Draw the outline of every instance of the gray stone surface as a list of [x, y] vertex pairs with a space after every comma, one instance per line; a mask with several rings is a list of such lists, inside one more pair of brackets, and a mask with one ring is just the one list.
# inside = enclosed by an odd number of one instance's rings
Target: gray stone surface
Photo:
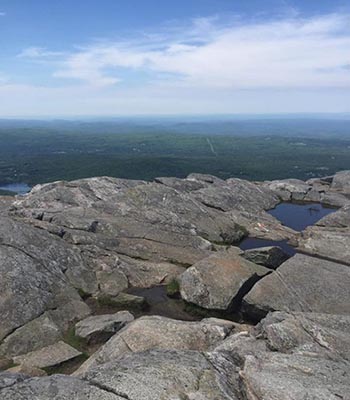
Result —
[[30, 352], [55, 343], [62, 338], [62, 332], [60, 327], [55, 323], [47, 312], [17, 329], [11, 334], [7, 336], [0, 346], [0, 357], [5, 355], [11, 357]]
[[89, 341], [93, 340], [97, 342], [100, 338], [105, 339], [107, 334], [110, 337], [130, 322], [134, 320], [133, 316], [130, 312], [126, 311], [121, 311], [114, 314], [101, 315], [89, 317], [77, 323], [75, 327], [75, 334]]
[[265, 399], [278, 400], [285, 399], [302, 400], [306, 399], [319, 400], [326, 400], [349, 399], [349, 371], [348, 364], [330, 360], [309, 357], [295, 354], [291, 355], [268, 353], [261, 357], [247, 356], [245, 362], [244, 368], [240, 375], [242, 383], [242, 390], [247, 400]]
[[50, 376], [49, 377], [28, 379], [23, 382], [11, 386], [0, 391], [1, 400], [84, 400], [125, 400], [125, 398], [119, 396], [109, 391], [84, 381], [72, 377], [60, 375]]
[[213, 319], [207, 319], [200, 322], [189, 322], [174, 320], [163, 317], [152, 316], [150, 317], [142, 317], [129, 324], [115, 335], [83, 364], [75, 374], [80, 375], [98, 365], [120, 358], [124, 355], [130, 353], [136, 353], [151, 349], [168, 349], [204, 351], [215, 345], [226, 337], [235, 326], [228, 321]]
[[123, 398], [131, 400], [148, 400], [161, 399], [165, 400], [182, 399], [215, 400], [237, 400], [235, 392], [236, 387], [235, 376], [220, 374], [220, 368], [224, 368], [234, 370], [235, 366], [233, 362], [228, 361], [223, 357], [218, 355], [210, 359], [201, 353], [190, 351], [177, 351], [154, 350], [130, 355], [120, 360], [105, 364], [85, 374], [83, 379], [95, 385], [104, 387], [115, 393], [119, 393]]
[[339, 228], [350, 228], [350, 204], [349, 204], [324, 217], [315, 224], [319, 226], [334, 228], [332, 227]]
[[320, 227], [315, 227], [310, 227], [303, 231], [298, 239], [298, 248], [303, 252], [318, 256], [338, 262], [350, 265], [350, 228]]
[[69, 345], [62, 341], [59, 342], [29, 353], [22, 355], [13, 357], [13, 361], [17, 364], [23, 364], [28, 366], [42, 368], [53, 367], [61, 364], [66, 361], [71, 360], [83, 354], [77, 350]]
[[[46, 311], [52, 309], [59, 310], [67, 306], [80, 305], [80, 309], [76, 313], [75, 317], [87, 316], [89, 309], [81, 300], [77, 292], [65, 274], [67, 270], [76, 268], [80, 270], [84, 268], [78, 252], [62, 241], [58, 240], [46, 232], [38, 230], [21, 222], [14, 221], [6, 217], [0, 217], [1, 221], [0, 228], [0, 312], [2, 316], [2, 322], [0, 326], [0, 341], [16, 329], [40, 316]], [[62, 315], [63, 323], [66, 317]]]
[[29, 378], [27, 375], [23, 374], [19, 374], [8, 372], [0, 372], [0, 390], [5, 388], [8, 387], [12, 386], [17, 383], [23, 382], [24, 380]]
[[275, 312], [270, 314], [254, 329], [255, 336], [259, 337], [263, 337], [268, 348], [272, 351], [283, 353], [305, 353], [311, 355], [316, 353], [319, 357], [332, 358], [340, 358], [344, 360], [350, 361], [350, 338], [349, 334], [350, 326], [350, 315], [337, 315], [317, 313], [301, 313], [299, 312], [291, 314], [283, 312]]
[[243, 298], [243, 305], [246, 312], [253, 317], [257, 317], [262, 316], [272, 310], [313, 312], [350, 315], [350, 293], [349, 289], [350, 281], [350, 268], [346, 266], [339, 264], [304, 255], [297, 254], [279, 267], [276, 271], [260, 280], [247, 295]]
[[297, 201], [303, 200], [307, 193], [312, 189], [311, 185], [306, 183], [303, 181], [296, 179], [285, 179], [283, 180], [277, 180], [269, 182], [265, 182], [265, 186], [273, 192], [278, 196], [279, 196], [281, 200], [286, 201], [296, 200]]
[[253, 263], [261, 265], [271, 269], [277, 269], [281, 264], [291, 257], [283, 251], [284, 250], [277, 246], [270, 246], [268, 247], [263, 247], [244, 251], [242, 256], [249, 261], [253, 262]]
[[[349, 371], [349, 340], [350, 317], [346, 315], [336, 315], [298, 312], [294, 313], [274, 312], [254, 328], [245, 327], [227, 335], [213, 346], [209, 352], [184, 349], [150, 349], [143, 351], [129, 352], [87, 370], [79, 378], [60, 375], [31, 379], [25, 376], [7, 374], [0, 374], [0, 398], [6, 400], [68, 400], [72, 399], [85, 400], [152, 400], [157, 399], [172, 400], [176, 399], [215, 400], [335, 400], [340, 399], [349, 400], [350, 386]], [[207, 323], [218, 323], [218, 320], [207, 320]], [[222, 321], [224, 325], [230, 326], [228, 322]]]
[[341, 171], [337, 173], [336, 173], [333, 179], [331, 186], [332, 189], [343, 193], [350, 194], [350, 171]]
[[237, 308], [243, 295], [250, 289], [257, 280], [271, 272], [267, 268], [254, 264], [237, 255], [237, 252], [232, 250], [219, 252], [209, 257], [198, 262], [184, 272], [179, 279], [181, 297], [186, 301], [207, 309], [213, 309], [224, 310]]
[[[24, 374], [0, 374], [0, 400], [93, 400], [126, 400], [182, 399], [195, 400], [304, 400], [349, 399], [350, 269], [348, 265], [350, 257], [349, 170], [330, 177], [306, 181], [290, 180], [256, 183], [235, 179], [223, 180], [209, 175], [191, 174], [186, 179], [157, 178], [155, 182], [133, 181], [104, 177], [52, 183], [35, 187], [29, 195], [15, 199], [0, 199], [0, 358], [12, 358], [22, 364], [14, 370], [42, 374], [37, 368], [58, 365], [79, 355], [78, 351], [60, 341], [70, 327], [88, 316], [90, 311], [80, 296], [89, 296], [130, 306], [123, 291], [131, 287], [147, 288], [181, 278], [183, 298], [203, 307], [224, 309], [239, 304], [244, 293], [244, 312], [257, 321], [271, 310], [282, 310], [270, 314], [255, 327], [215, 319], [187, 322], [156, 316], [140, 318], [125, 326], [83, 364], [76, 374], [80, 378], [57, 376], [30, 379]], [[323, 259], [298, 254], [272, 271], [243, 259], [240, 249], [221, 250], [247, 236], [273, 240], [291, 239], [304, 252], [311, 253]], [[300, 234], [282, 225], [266, 212], [282, 200], [319, 202], [343, 207]], [[116, 327], [109, 317], [95, 317], [77, 325], [84, 336], [112, 334]], [[256, 263], [277, 266], [269, 250], [248, 251]], [[8, 360], [2, 364], [9, 369]]]

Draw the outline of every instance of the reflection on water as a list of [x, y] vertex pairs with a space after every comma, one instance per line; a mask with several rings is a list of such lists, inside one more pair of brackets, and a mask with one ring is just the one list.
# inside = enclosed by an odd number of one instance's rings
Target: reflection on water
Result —
[[297, 231], [303, 231], [306, 227], [314, 224], [322, 218], [327, 215], [335, 211], [335, 209], [326, 207], [321, 204], [317, 203], [300, 204], [298, 203], [281, 203], [275, 208], [267, 212], [278, 219], [282, 224], [291, 228]]
[[[282, 224], [291, 228], [297, 231], [302, 231], [307, 227], [314, 224], [325, 216], [335, 211], [335, 209], [326, 207], [318, 203], [307, 203], [303, 204], [299, 203], [281, 203], [273, 209], [267, 212], [271, 215], [278, 219]], [[246, 238], [240, 245], [241, 250], [246, 250], [270, 246], [280, 246], [288, 255], [292, 256], [296, 253], [296, 249], [289, 245], [287, 240], [281, 241], [277, 241], [251, 238]]]

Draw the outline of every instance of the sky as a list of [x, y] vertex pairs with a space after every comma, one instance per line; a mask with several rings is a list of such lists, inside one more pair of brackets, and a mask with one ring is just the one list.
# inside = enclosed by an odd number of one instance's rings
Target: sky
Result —
[[175, 0], [0, 0], [0, 117], [53, 117], [159, 115], [187, 115], [294, 113], [350, 113], [350, 0]]

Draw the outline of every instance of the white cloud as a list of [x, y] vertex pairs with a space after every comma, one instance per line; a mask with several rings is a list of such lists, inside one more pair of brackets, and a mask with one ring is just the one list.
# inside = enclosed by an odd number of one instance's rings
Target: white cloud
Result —
[[[179, 77], [172, 83], [198, 87], [247, 88], [334, 87], [350, 86], [350, 71], [340, 67], [350, 63], [350, 15], [331, 14], [307, 19], [297, 18], [286, 18], [275, 21], [221, 26], [215, 19], [197, 19], [180, 34], [179, 29], [173, 28], [161, 35], [142, 36], [138, 43], [134, 40], [117, 43], [98, 43], [78, 50], [67, 55], [60, 64], [60, 68], [54, 72], [54, 77], [78, 79], [98, 86], [113, 85], [121, 81], [117, 69], [152, 72], [155, 80], [157, 73], [172, 74]], [[38, 48], [32, 48], [24, 51], [21, 56], [36, 58], [53, 56], [58, 54]]]
[[118, 42], [104, 41], [95, 42], [90, 45], [60, 52], [38, 47], [28, 48], [19, 55], [23, 61], [46, 63], [54, 79], [50, 86], [19, 85], [0, 82], [0, 95], [8, 100], [0, 112], [4, 115], [18, 114], [27, 115], [102, 115], [196, 113], [341, 112], [350, 112], [350, 15], [331, 14], [305, 19], [291, 12], [290, 15], [269, 20], [244, 22], [237, 17], [224, 22], [217, 17], [196, 19], [186, 25], [169, 23], [156, 33], [145, 32]]
[[40, 59], [63, 56], [64, 54], [63, 52], [59, 52], [49, 51], [47, 49], [40, 47], [31, 47], [24, 49], [18, 56], [19, 58]]
[[2, 17], [6, 16], [6, 12], [0, 12], [0, 17]]

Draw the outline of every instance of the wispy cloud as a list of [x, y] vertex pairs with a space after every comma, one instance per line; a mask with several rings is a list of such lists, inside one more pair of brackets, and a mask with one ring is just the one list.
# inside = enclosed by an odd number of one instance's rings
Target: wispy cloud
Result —
[[4, 12], [0, 11], [0, 17], [2, 17], [6, 16], [6, 12]]
[[2, 112], [21, 109], [26, 113], [39, 114], [44, 110], [52, 115], [59, 111], [63, 114], [89, 114], [94, 115], [178, 113], [249, 112], [338, 112], [350, 111], [350, 15], [337, 13], [306, 18], [301, 17], [296, 11], [285, 8], [285, 12], [274, 16], [244, 20], [238, 16], [224, 20], [220, 17], [198, 18], [186, 23], [168, 22], [154, 32], [136, 32], [118, 41], [104, 40], [94, 41], [87, 45], [54, 50], [41, 47], [30, 47], [20, 53], [21, 63], [28, 62], [47, 64], [43, 69], [50, 72], [52, 80], [46, 79], [41, 86], [32, 84], [0, 83], [0, 95], [9, 99]]
[[231, 24], [222, 25], [217, 18], [202, 18], [194, 20], [185, 29], [172, 27], [158, 35], [142, 35], [136, 40], [127, 40], [120, 42], [105, 42], [95, 43], [65, 55], [34, 47], [23, 51], [20, 57], [45, 58], [62, 56], [58, 68], [53, 74], [58, 78], [76, 79], [100, 86], [118, 84], [127, 71], [147, 71], [153, 83], [157, 81], [157, 74], [172, 74], [172, 84], [201, 87], [238, 88], [255, 88], [322, 87], [337, 87], [350, 86], [350, 75], [348, 70], [341, 67], [350, 63], [350, 15], [331, 14], [307, 19], [296, 17], [245, 24], [235, 21]]
[[44, 48], [40, 47], [30, 47], [25, 49], [20, 53], [18, 55], [19, 58], [40, 59], [45, 59], [53, 57], [59, 57], [64, 55], [64, 53], [62, 52], [58, 52], [50, 51]]

